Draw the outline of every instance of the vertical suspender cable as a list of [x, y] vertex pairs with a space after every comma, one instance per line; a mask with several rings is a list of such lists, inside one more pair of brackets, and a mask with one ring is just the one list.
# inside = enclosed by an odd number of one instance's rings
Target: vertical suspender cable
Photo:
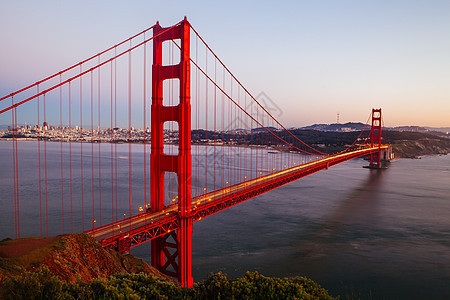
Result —
[[[15, 237], [17, 240], [18, 236], [17, 207], [17, 196], [16, 191], [17, 193], [16, 185], [17, 187], [16, 176], [16, 159], [15, 142], [17, 129], [15, 126], [15, 115], [14, 110], [11, 110], [11, 126], [12, 130], [13, 154], [13, 183], [14, 209], [14, 213]], [[14, 105], [14, 101], [13, 96], [11, 97], [12, 105]]]
[[[18, 163], [19, 165], [18, 151], [17, 132], [16, 130], [15, 148], [16, 156], [15, 154], [16, 160], [15, 166], [16, 168], [16, 185], [17, 193], [16, 191], [17, 207], [17, 226], [18, 238], [20, 238], [20, 210], [19, 191], [19, 170]], [[15, 120], [15, 127], [17, 130], [17, 123], [18, 125], [17, 118], [17, 108], [14, 108]]]
[[[236, 178], [237, 182], [241, 182], [241, 170], [240, 166], [241, 154], [241, 148], [243, 147], [239, 147], [240, 133], [239, 131], [240, 127], [239, 121], [238, 116], [239, 118], [239, 113], [238, 108], [235, 108], [235, 115], [234, 119], [235, 127], [235, 135], [237, 146], [237, 161]], [[240, 96], [239, 87], [237, 84], [237, 100], [239, 104], [240, 102]]]
[[[208, 80], [209, 79], [205, 78], [205, 90], [206, 94], [205, 99], [206, 103], [205, 112], [206, 117], [205, 126], [205, 138], [206, 142], [205, 149], [205, 187], [203, 191], [205, 193], [207, 192], [207, 188], [208, 178], [207, 179], [208, 163], [208, 137], [207, 132], [208, 134], [208, 103], [209, 99], [208, 90]], [[208, 72], [208, 58], [207, 53], [208, 53], [207, 49], [205, 53], [206, 73]]]
[[[217, 89], [218, 88], [214, 87], [214, 150], [213, 165], [214, 163], [213, 170], [214, 168], [213, 175], [213, 181], [214, 179], [213, 187], [214, 192], [216, 189], [216, 135], [217, 129], [216, 130], [216, 125], [217, 101]], [[214, 63], [214, 80], [216, 84], [217, 82], [217, 61], [215, 58]]]
[[[41, 176], [41, 151], [40, 142], [41, 138], [40, 121], [40, 97], [38, 97], [37, 102], [37, 111], [38, 115], [37, 118], [38, 122], [37, 126], [38, 134], [38, 168], [39, 176], [38, 174], [39, 186], [39, 203], [40, 223], [40, 237], [43, 237], [43, 232], [42, 211], [42, 197]], [[39, 95], [39, 83], [37, 86], [37, 92]]]
[[[128, 128], [129, 136], [128, 144], [129, 156], [129, 217], [133, 216], [132, 215], [132, 156], [131, 149], [132, 151], [131, 142], [131, 52], [129, 52], [128, 84], [128, 124], [129, 130]], [[130, 49], [131, 47], [131, 39], [130, 41]], [[131, 222], [130, 225], [131, 227]]]
[[[98, 161], [99, 183], [99, 209], [100, 207], [99, 214], [99, 224], [101, 227], [102, 223], [102, 196], [101, 179], [102, 175], [101, 170], [101, 144], [102, 140], [101, 129], [101, 88], [100, 84], [101, 80], [100, 66], [98, 69], [98, 130]], [[100, 65], [100, 54], [98, 57], [98, 62]]]
[[[228, 101], [229, 105], [228, 110], [228, 118], [227, 122], [228, 126], [228, 139], [229, 141], [227, 149], [228, 167], [227, 165], [228, 171], [228, 175], [227, 180], [230, 186], [231, 184], [232, 186], [232, 174], [231, 155], [232, 137], [232, 129], [233, 131], [232, 122], [232, 106], [230, 101]], [[230, 78], [230, 92], [232, 95], [232, 82]]]
[[71, 233], [73, 233], [73, 198], [72, 169], [72, 139], [71, 141], [73, 130], [72, 131], [71, 114], [71, 82], [69, 82], [69, 139], [68, 137], [69, 143], [69, 166], [70, 186], [70, 202], [71, 222]]
[[[146, 83], [147, 85], [146, 78], [146, 46], [147, 44], [145, 42], [144, 47], [144, 53], [143, 62], [144, 66], [143, 87], [143, 112], [144, 116], [143, 121], [143, 140], [144, 150], [143, 148], [144, 155], [143, 159], [144, 158], [143, 162], [144, 164], [144, 191], [143, 208], [145, 208], [147, 201], [147, 170], [146, 166], [147, 162], [146, 157], [146, 108]], [[144, 41], [145, 39], [145, 32], [144, 34]]]
[[[174, 191], [174, 173], [169, 171], [168, 176], [168, 181], [169, 179], [168, 186], [168, 190], [167, 194], [171, 200], [173, 199]], [[169, 146], [169, 155], [174, 155], [173, 139], [172, 135], [173, 131], [173, 122], [169, 122], [169, 134], [168, 138], [169, 142], [168, 148]], [[174, 99], [172, 98], [174, 97], [173, 90], [173, 80], [169, 80], [168, 83], [168, 90], [169, 94], [168, 99], [168, 104], [169, 106], [173, 106]], [[172, 66], [174, 61], [173, 58], [173, 42], [167, 49], [168, 53], [167, 56], [169, 60], [168, 64]], [[171, 163], [171, 168], [173, 169], [174, 168], [173, 164], [173, 160]], [[171, 113], [171, 117], [173, 118], [173, 110]], [[164, 148], [165, 146], [163, 143], [163, 151], [164, 153]], [[171, 73], [172, 77], [173, 77], [173, 70]]]
[[[170, 80], [169, 82], [170, 90], [170, 95], [169, 97], [170, 105], [173, 106], [175, 101], [174, 96], [174, 80]], [[174, 138], [172, 134], [173, 134], [174, 126], [174, 122], [171, 122], [170, 125], [170, 137], [171, 145], [169, 146], [171, 150], [171, 154], [172, 156], [175, 150], [173, 144]], [[169, 54], [170, 61], [170, 65], [173, 65], [175, 60], [174, 59], [174, 43], [169, 44], [171, 45], [169, 49], [170, 55]], [[170, 177], [172, 189], [171, 192], [172, 192], [172, 196], [171, 196], [173, 199], [175, 192], [175, 181], [174, 183], [175, 174], [174, 172], [170, 172]], [[174, 112], [172, 109], [171, 113], [172, 115], [172, 120], [174, 117]], [[174, 169], [173, 160], [172, 162], [172, 169]], [[173, 77], [173, 68], [172, 71], [172, 76], [170, 77]], [[177, 154], [179, 155], [179, 150]], [[180, 130], [180, 128], [177, 129]]]
[[111, 201], [112, 217], [111, 222], [114, 222], [114, 171], [113, 166], [114, 168], [113, 151], [114, 136], [113, 121], [113, 63], [111, 60], [110, 68], [111, 66], [110, 73], [110, 150], [111, 172]]
[[[251, 118], [250, 123], [250, 178], [248, 179], [253, 179], [253, 129], [253, 121]], [[253, 106], [250, 98], [250, 114], [253, 115]]]
[[[199, 190], [200, 186], [199, 167], [200, 163], [199, 143], [200, 139], [199, 130], [199, 88], [200, 84], [199, 79], [199, 75], [198, 68], [196, 68], [196, 124], [197, 140], [196, 153], [197, 163], [198, 161], [196, 168], [197, 168], [196, 172], [197, 182], [196, 188], [197, 186], [196, 197], [200, 194]], [[196, 63], [198, 63], [198, 38], [196, 35]]]
[[[115, 59], [114, 62], [114, 127], [117, 128], [117, 59]], [[116, 210], [115, 212], [116, 222], [118, 219], [118, 190], [117, 185], [118, 181], [117, 180], [117, 168], [118, 170], [117, 161], [117, 141], [114, 145], [114, 149], [115, 155], [114, 153], [115, 159], [115, 206]], [[117, 48], [115, 48], [115, 56], [117, 56]]]
[[[221, 187], [224, 188], [225, 186], [225, 160], [224, 162], [225, 156], [225, 149], [224, 151], [225, 143], [225, 133], [226, 135], [225, 128], [225, 100], [223, 92], [222, 93], [222, 121], [222, 127], [221, 125], [222, 133], [222, 141], [223, 145], [221, 149], [221, 159], [222, 157], [221, 166]], [[222, 82], [222, 89], [225, 90], [225, 70], [223, 67]]]
[[[84, 233], [84, 182], [83, 161], [83, 142], [84, 138], [83, 133], [83, 106], [82, 102], [83, 96], [83, 92], [82, 77], [80, 77], [80, 142], [80, 161], [81, 193], [81, 197], [82, 219], [82, 230]], [[82, 71], [82, 67], [80, 64], [80, 74]]]
[[44, 166], [45, 172], [44, 170], [45, 184], [45, 197], [46, 205], [45, 203], [46, 219], [46, 237], [48, 237], [48, 191], [47, 170], [47, 129], [48, 124], [47, 124], [46, 113], [46, 94], [44, 94], [44, 122], [47, 126], [44, 126]]
[[91, 186], [92, 192], [91, 190], [92, 198], [92, 229], [94, 229], [95, 224], [95, 205], [94, 190], [95, 192], [94, 185], [94, 139], [93, 118], [93, 71], [90, 72], [91, 77], [90, 92], [91, 108], [90, 106], [91, 122]]
[[[63, 235], [65, 230], [64, 225], [64, 192], [63, 183], [64, 185], [63, 176], [63, 134], [62, 111], [62, 87], [59, 87], [59, 92], [60, 99], [59, 97], [60, 107], [60, 130], [61, 134], [60, 147], [60, 163], [61, 189], [61, 197], [62, 217], [62, 227]], [[62, 81], [62, 76], [60, 73], [59, 80], [60, 78], [60, 84]]]
[[[250, 145], [245, 142], [246, 146], [247, 144], [246, 156], [245, 154], [244, 165], [245, 170], [244, 173], [244, 181], [248, 180], [247, 179], [247, 163], [248, 165], [247, 158], [248, 151], [250, 148], [250, 152], [251, 150]], [[244, 93], [244, 104], [246, 109], [248, 109], [247, 104], [246, 93]], [[245, 118], [245, 123], [243, 127], [246, 131], [248, 127], [248, 126], [247, 122], [248, 118], [244, 116]]]

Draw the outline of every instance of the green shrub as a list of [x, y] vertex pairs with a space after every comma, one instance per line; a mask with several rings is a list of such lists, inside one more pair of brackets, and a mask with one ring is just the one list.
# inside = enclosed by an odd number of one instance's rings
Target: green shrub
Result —
[[262, 276], [257, 272], [248, 272], [242, 277], [230, 281], [224, 273], [211, 274], [206, 280], [195, 283], [192, 289], [183, 288], [167, 280], [144, 274], [117, 274], [106, 280], [99, 279], [84, 283], [79, 280], [77, 283], [71, 284], [65, 283], [50, 273], [49, 269], [45, 267], [35, 272], [25, 272], [18, 276], [6, 280], [1, 286], [1, 295], [3, 299], [333, 299], [327, 292], [316, 283], [306, 278], [300, 277], [279, 279]]
[[58, 298], [65, 299], [69, 299], [71, 298], [67, 291], [67, 284], [61, 281], [55, 276], [51, 274], [48, 268], [45, 267], [35, 272], [25, 272], [4, 282], [1, 289], [3, 299], [50, 299], [54, 297], [54, 295], [58, 295]]

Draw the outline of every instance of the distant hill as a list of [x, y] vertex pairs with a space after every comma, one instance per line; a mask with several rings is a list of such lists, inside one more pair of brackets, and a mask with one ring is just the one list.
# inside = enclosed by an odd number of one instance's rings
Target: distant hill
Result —
[[[347, 122], [349, 123], [342, 124], [338, 123], [330, 124], [316, 124], [304, 127], [298, 128], [301, 129], [313, 130], [322, 131], [331, 131], [344, 132], [359, 131], [363, 130], [363, 129], [365, 125], [363, 123]], [[366, 128], [366, 129], [371, 128], [369, 124]]]
[[450, 132], [450, 128], [448, 127], [435, 128], [431, 127], [410, 126], [398, 126], [400, 127], [386, 128], [386, 130], [393, 130], [403, 132], [417, 132], [426, 133], [441, 137], [447, 137], [448, 139], [449, 135], [446, 132]]
[[[308, 126], [296, 128], [298, 129], [307, 130], [313, 130], [325, 132], [345, 132], [360, 131], [364, 129], [364, 124], [359, 122], [358, 123], [352, 122], [342, 124], [338, 123], [330, 124], [316, 124]], [[397, 127], [384, 127], [384, 130], [398, 131], [401, 132], [417, 132], [430, 134], [441, 137], [445, 137], [449, 138], [450, 127], [438, 127], [440, 128], [432, 127], [410, 126], [399, 126]], [[371, 130], [371, 125], [367, 125], [365, 130]], [[289, 130], [295, 130], [294, 128]]]
[[445, 133], [450, 132], [450, 127], [423, 127], [431, 131], [436, 131]]
[[398, 131], [402, 131], [419, 132], [425, 132], [432, 131], [424, 127], [416, 126], [399, 126], [397, 127], [390, 128], [390, 129]]
[[278, 130], [274, 127], [269, 126], [264, 128], [262, 127], [260, 127], [251, 129], [252, 132], [264, 132], [267, 130], [265, 129], [272, 131], [276, 131]]

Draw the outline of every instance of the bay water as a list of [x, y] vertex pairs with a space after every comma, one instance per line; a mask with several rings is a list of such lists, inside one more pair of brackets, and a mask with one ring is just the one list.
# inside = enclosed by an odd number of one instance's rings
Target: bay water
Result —
[[[275, 277], [306, 276], [316, 281], [333, 295], [340, 295], [344, 298], [381, 299], [450, 299], [450, 155], [437, 155], [411, 159], [396, 159], [386, 170], [371, 170], [363, 168], [368, 163], [362, 159], [355, 159], [296, 181], [195, 223], [193, 232], [193, 275], [195, 281], [206, 278], [210, 272], [224, 272], [230, 277], [240, 277], [248, 270]], [[37, 167], [37, 158], [29, 154], [36, 152], [37, 142], [26, 141], [19, 144], [21, 191], [21, 236], [40, 236], [39, 220], [41, 207], [37, 195], [36, 174], [26, 171]], [[11, 142], [0, 141], [0, 201], [2, 216], [0, 220], [0, 239], [14, 236], [14, 214], [13, 179], [9, 175], [12, 169]], [[74, 196], [72, 221], [69, 213], [66, 199], [65, 232], [70, 232], [72, 222], [74, 232], [82, 231], [79, 196]], [[60, 169], [56, 163], [48, 163], [48, 196], [59, 193], [61, 188]], [[127, 145], [119, 145], [119, 173], [126, 174], [128, 169]], [[150, 263], [150, 242], [132, 249], [132, 253]], [[133, 145], [133, 169], [142, 168], [142, 145]], [[51, 218], [61, 208], [60, 197], [48, 197], [48, 213]], [[137, 178], [133, 182], [133, 200], [142, 197], [143, 182]], [[47, 143], [49, 157], [59, 155], [60, 143]], [[49, 236], [61, 229], [61, 220], [49, 221]], [[80, 158], [80, 146], [72, 143], [72, 157]], [[119, 198], [127, 199], [126, 183], [119, 187]], [[80, 179], [73, 178], [73, 191], [80, 191]], [[89, 210], [85, 216], [85, 229], [89, 229], [90, 216]], [[105, 145], [104, 161], [108, 163], [109, 146]], [[119, 202], [118, 210], [126, 210], [129, 204]], [[86, 199], [91, 192], [89, 184], [84, 185]], [[84, 144], [86, 155], [92, 145]], [[111, 180], [105, 171], [104, 181]], [[67, 156], [67, 144], [62, 151]], [[67, 193], [68, 181], [63, 184]], [[91, 163], [87, 156], [84, 163]], [[63, 165], [66, 173], [69, 166]], [[43, 236], [47, 232], [44, 225]], [[106, 191], [104, 198], [109, 199]], [[65, 181], [69, 177], [64, 173]]]

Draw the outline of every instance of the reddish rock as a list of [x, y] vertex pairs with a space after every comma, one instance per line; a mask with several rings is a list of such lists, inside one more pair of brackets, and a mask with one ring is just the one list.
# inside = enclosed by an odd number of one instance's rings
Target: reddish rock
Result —
[[144, 261], [132, 255], [128, 255], [124, 256], [113, 250], [105, 249], [93, 238], [85, 234], [68, 234], [50, 238], [25, 238], [21, 239], [4, 241], [0, 243], [0, 284], [4, 279], [18, 274], [24, 271], [35, 271], [46, 265], [51, 272], [66, 282], [74, 283], [78, 280], [85, 282], [98, 278], [103, 278], [105, 279], [114, 274], [123, 273], [141, 273], [150, 274], [174, 281], [158, 271]]

